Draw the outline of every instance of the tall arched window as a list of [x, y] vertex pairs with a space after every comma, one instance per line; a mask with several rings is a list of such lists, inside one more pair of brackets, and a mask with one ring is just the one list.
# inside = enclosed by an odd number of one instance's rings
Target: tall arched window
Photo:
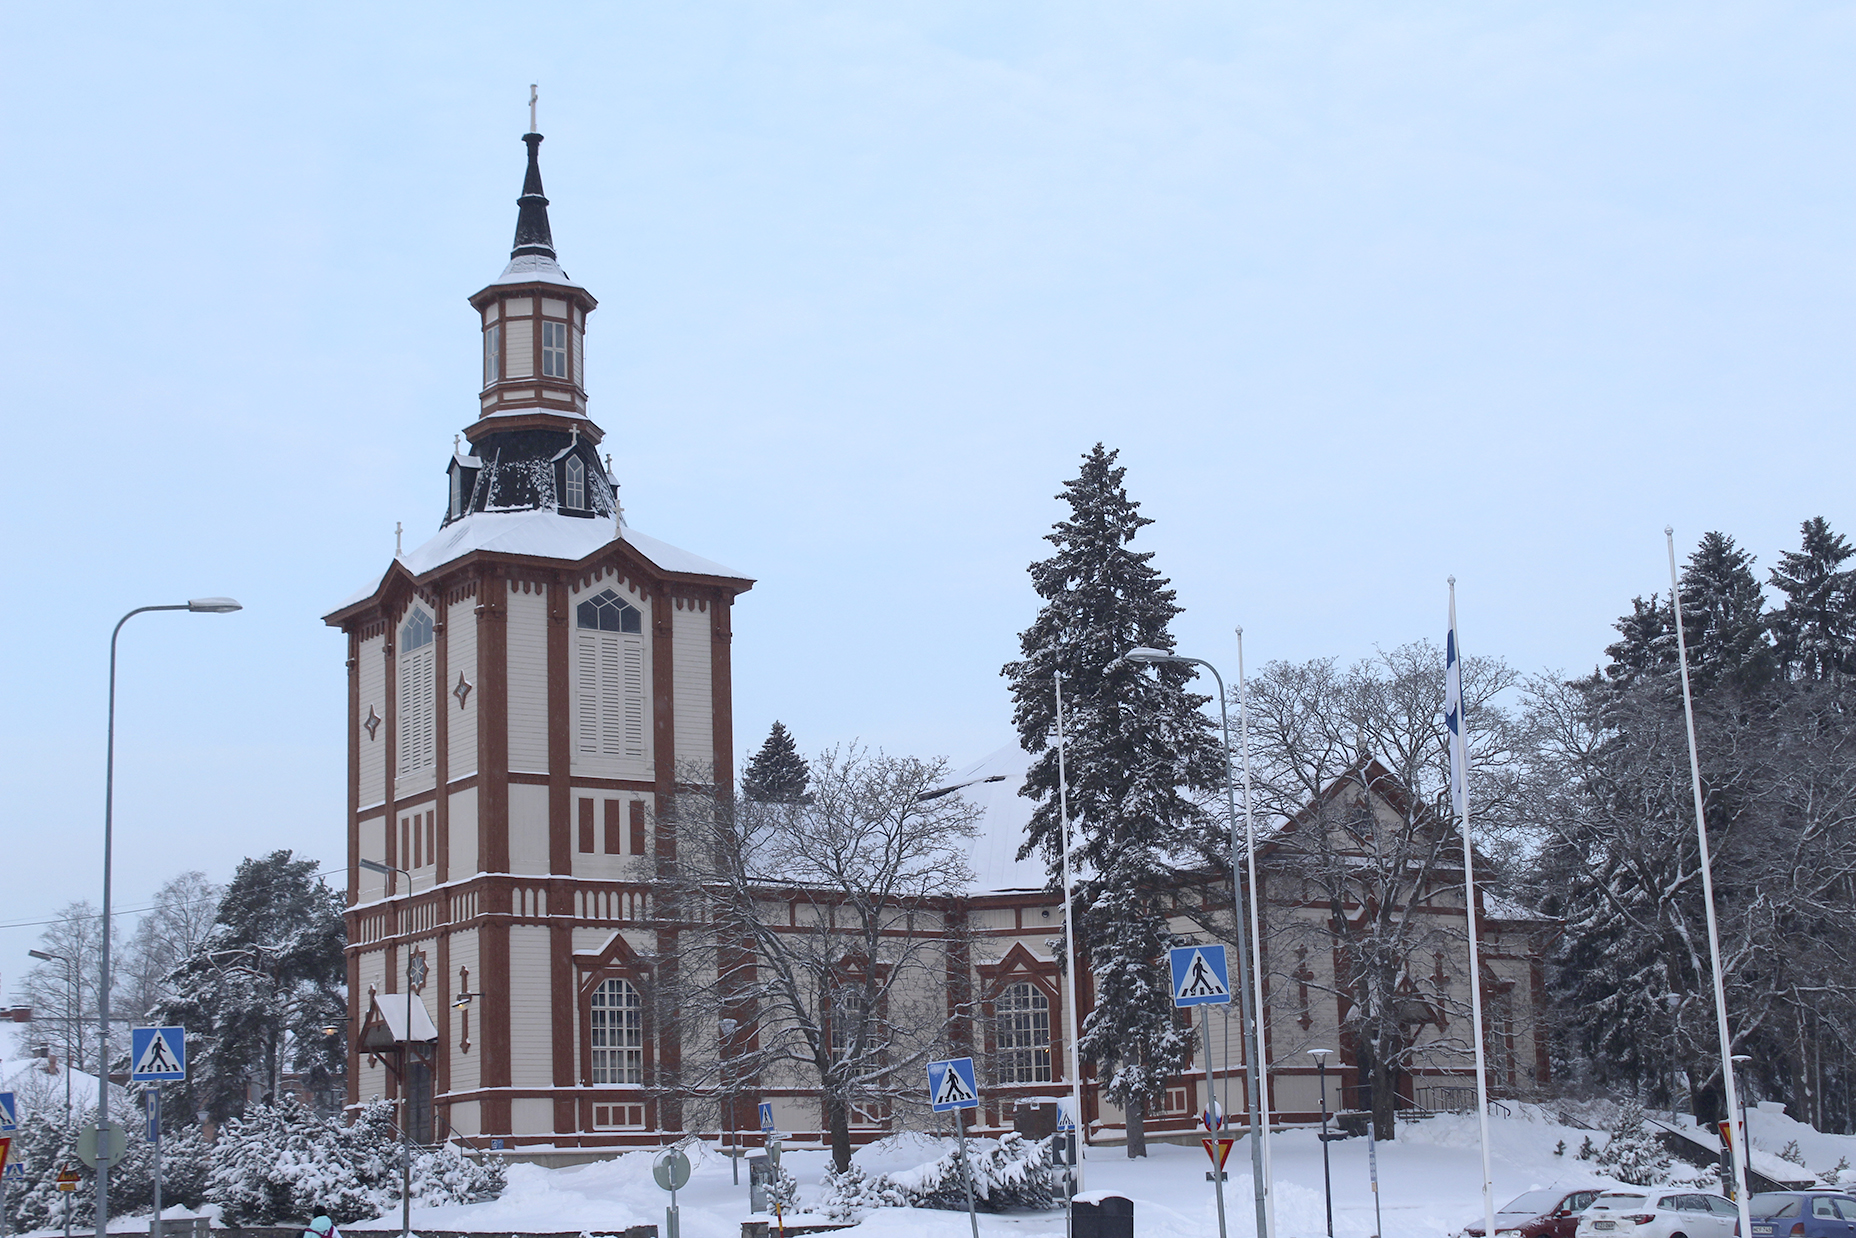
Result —
[[644, 647], [641, 612], [609, 589], [579, 604], [576, 610], [575, 751], [584, 755], [643, 759], [645, 751]]
[[626, 980], [614, 978], [599, 983], [592, 996], [590, 1007], [589, 1042], [591, 1053], [591, 1082], [596, 1085], [640, 1085], [643, 1077], [643, 1034], [642, 1001], [637, 989]]
[[1025, 981], [1008, 985], [995, 1002], [995, 1038], [999, 1083], [1043, 1083], [1052, 1081], [1050, 1045], [1050, 1016], [1048, 999], [1038, 987]]
[[407, 776], [435, 766], [434, 622], [430, 612], [415, 604], [402, 626], [398, 650], [399, 686], [397, 743], [399, 776]]
[[583, 509], [587, 507], [584, 463], [576, 456], [569, 456], [564, 465], [564, 489], [563, 506], [573, 509]]

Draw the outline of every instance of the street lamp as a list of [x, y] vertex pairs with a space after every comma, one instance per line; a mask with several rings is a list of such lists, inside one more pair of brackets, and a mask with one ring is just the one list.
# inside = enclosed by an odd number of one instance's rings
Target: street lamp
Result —
[[[71, 1032], [78, 1012], [75, 1005], [76, 985], [73, 963], [68, 957], [36, 949], [29, 949], [28, 956], [47, 962], [65, 962], [67, 974], [67, 1017], [65, 1021], [65, 1053], [62, 1068], [65, 1078], [66, 1106], [66, 1139], [72, 1123], [71, 1066]], [[66, 1191], [64, 1195], [64, 1228], [65, 1238], [70, 1238], [71, 1224], [72, 1192]]]
[[[125, 623], [135, 615], [155, 611], [188, 611], [196, 613], [229, 613], [243, 609], [237, 601], [227, 597], [205, 597], [183, 603], [139, 607], [124, 614], [111, 633], [110, 652], [106, 752], [106, 777], [99, 993], [99, 1070], [98, 1127], [108, 1128], [108, 1063], [111, 914], [111, 873], [113, 829], [113, 769], [117, 650], [118, 637]], [[107, 1238], [109, 1163], [101, 1159], [97, 1165], [95, 1202], [96, 1238]], [[107, 1147], [107, 1136], [100, 1146]]]
[[1326, 1221], [1328, 1238], [1333, 1238], [1333, 1223], [1331, 1177], [1328, 1146], [1330, 1139], [1328, 1128], [1329, 1115], [1325, 1087], [1325, 1060], [1333, 1051], [1325, 1048], [1309, 1049], [1309, 1054], [1317, 1059], [1321, 1099], [1321, 1132], [1319, 1137], [1322, 1144], [1324, 1179], [1324, 1191], [1326, 1199]]
[[[1257, 1021], [1261, 1012], [1261, 997], [1253, 1004], [1250, 982], [1238, 984], [1245, 1045], [1257, 1235], [1270, 1238], [1271, 1202], [1268, 1197], [1268, 1176], [1265, 1171], [1267, 1126], [1262, 1119], [1262, 1038]], [[1236, 794], [1231, 767], [1232, 744], [1224, 685], [1220, 674], [1211, 662], [1150, 647], [1136, 647], [1123, 655], [1127, 661], [1144, 664], [1189, 664], [1203, 667], [1212, 674], [1217, 685], [1226, 754], [1224, 768], [1230, 825], [1236, 938], [1240, 981], [1253, 976], [1243, 912], [1243, 884], [1239, 869]], [[1250, 936], [1255, 936], [1259, 955], [1261, 946], [1254, 861], [1254, 842], [1252, 838], [1249, 895], [1251, 906]], [[1253, 980], [1260, 991], [1261, 980], [1259, 956]]]
[[[401, 1112], [402, 1152], [402, 1238], [410, 1238], [410, 1172], [412, 1156], [410, 1134], [412, 1114], [412, 1079], [411, 1075], [414, 962], [410, 937], [407, 943], [408, 959], [405, 977], [406, 1016], [402, 1054], [402, 1086], [403, 1092]], [[407, 878], [407, 895], [411, 893], [412, 875], [408, 870], [361, 857], [357, 862], [361, 868], [384, 875], [399, 873]]]

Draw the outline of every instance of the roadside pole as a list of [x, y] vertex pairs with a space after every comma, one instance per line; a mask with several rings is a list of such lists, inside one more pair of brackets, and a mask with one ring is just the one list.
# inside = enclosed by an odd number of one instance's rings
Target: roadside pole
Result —
[[186, 1077], [186, 1039], [183, 1027], [131, 1027], [131, 1082], [152, 1085], [143, 1095], [147, 1121], [146, 1136], [153, 1146], [153, 1193], [154, 1215], [150, 1228], [151, 1238], [162, 1238], [161, 1084], [166, 1081], [184, 1081]]
[[973, 1238], [979, 1238], [971, 1168], [968, 1153], [965, 1124], [965, 1111], [977, 1108], [979, 1103], [973, 1062], [970, 1056], [927, 1063], [928, 1088], [932, 1111], [939, 1113], [955, 1111], [959, 1154], [966, 1193], [967, 1207]]
[[1375, 1224], [1373, 1238], [1382, 1238], [1383, 1228], [1381, 1219], [1379, 1186], [1376, 1157], [1376, 1127], [1370, 1110], [1367, 1116], [1369, 1141], [1368, 1145], [1369, 1159], [1369, 1170], [1375, 1215]]
[[146, 1096], [148, 1134], [153, 1146], [153, 1216], [151, 1224], [151, 1238], [162, 1238], [162, 1170], [161, 1147], [162, 1124], [161, 1101], [161, 1085], [157, 1082]]
[[[1168, 953], [1174, 1006], [1179, 1009], [1195, 1006], [1228, 1005], [1233, 1001], [1224, 945], [1189, 945], [1172, 948]], [[1209, 1135], [1203, 1142], [1214, 1166], [1208, 1177], [1214, 1184], [1220, 1238], [1228, 1238], [1223, 1186], [1225, 1158], [1230, 1144], [1220, 1136], [1225, 1117], [1220, 1111], [1215, 1092], [1208, 1009], [1200, 1021], [1206, 1083], [1206, 1103], [1203, 1120]]]

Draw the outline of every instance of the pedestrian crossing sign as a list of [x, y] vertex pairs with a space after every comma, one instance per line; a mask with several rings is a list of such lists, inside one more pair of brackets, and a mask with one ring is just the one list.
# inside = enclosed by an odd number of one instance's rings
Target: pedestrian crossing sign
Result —
[[14, 1092], [10, 1091], [0, 1092], [0, 1133], [11, 1133], [17, 1129], [17, 1112]]
[[182, 1081], [186, 1079], [185, 1058], [185, 1031], [179, 1027], [137, 1027], [131, 1029], [132, 1082]]
[[773, 1107], [771, 1102], [760, 1102], [758, 1106], [759, 1112], [760, 1128], [763, 1133], [772, 1134], [776, 1131], [773, 1115]]
[[937, 1113], [960, 1109], [977, 1108], [979, 1104], [973, 1060], [969, 1057], [927, 1063], [929, 1091], [933, 1111]]
[[1181, 1008], [1205, 1004], [1228, 1004], [1232, 1000], [1224, 945], [1192, 945], [1172, 948], [1170, 958], [1174, 1006]]

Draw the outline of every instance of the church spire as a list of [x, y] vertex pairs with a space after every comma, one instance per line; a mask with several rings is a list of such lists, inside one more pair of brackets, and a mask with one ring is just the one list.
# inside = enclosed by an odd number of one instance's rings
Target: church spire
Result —
[[519, 211], [511, 259], [527, 255], [540, 255], [552, 259], [557, 257], [553, 247], [547, 210], [548, 200], [544, 195], [537, 154], [543, 138], [536, 130], [536, 86], [531, 85], [530, 113], [531, 121], [530, 132], [522, 137], [528, 148], [527, 167], [521, 196], [518, 200]]

